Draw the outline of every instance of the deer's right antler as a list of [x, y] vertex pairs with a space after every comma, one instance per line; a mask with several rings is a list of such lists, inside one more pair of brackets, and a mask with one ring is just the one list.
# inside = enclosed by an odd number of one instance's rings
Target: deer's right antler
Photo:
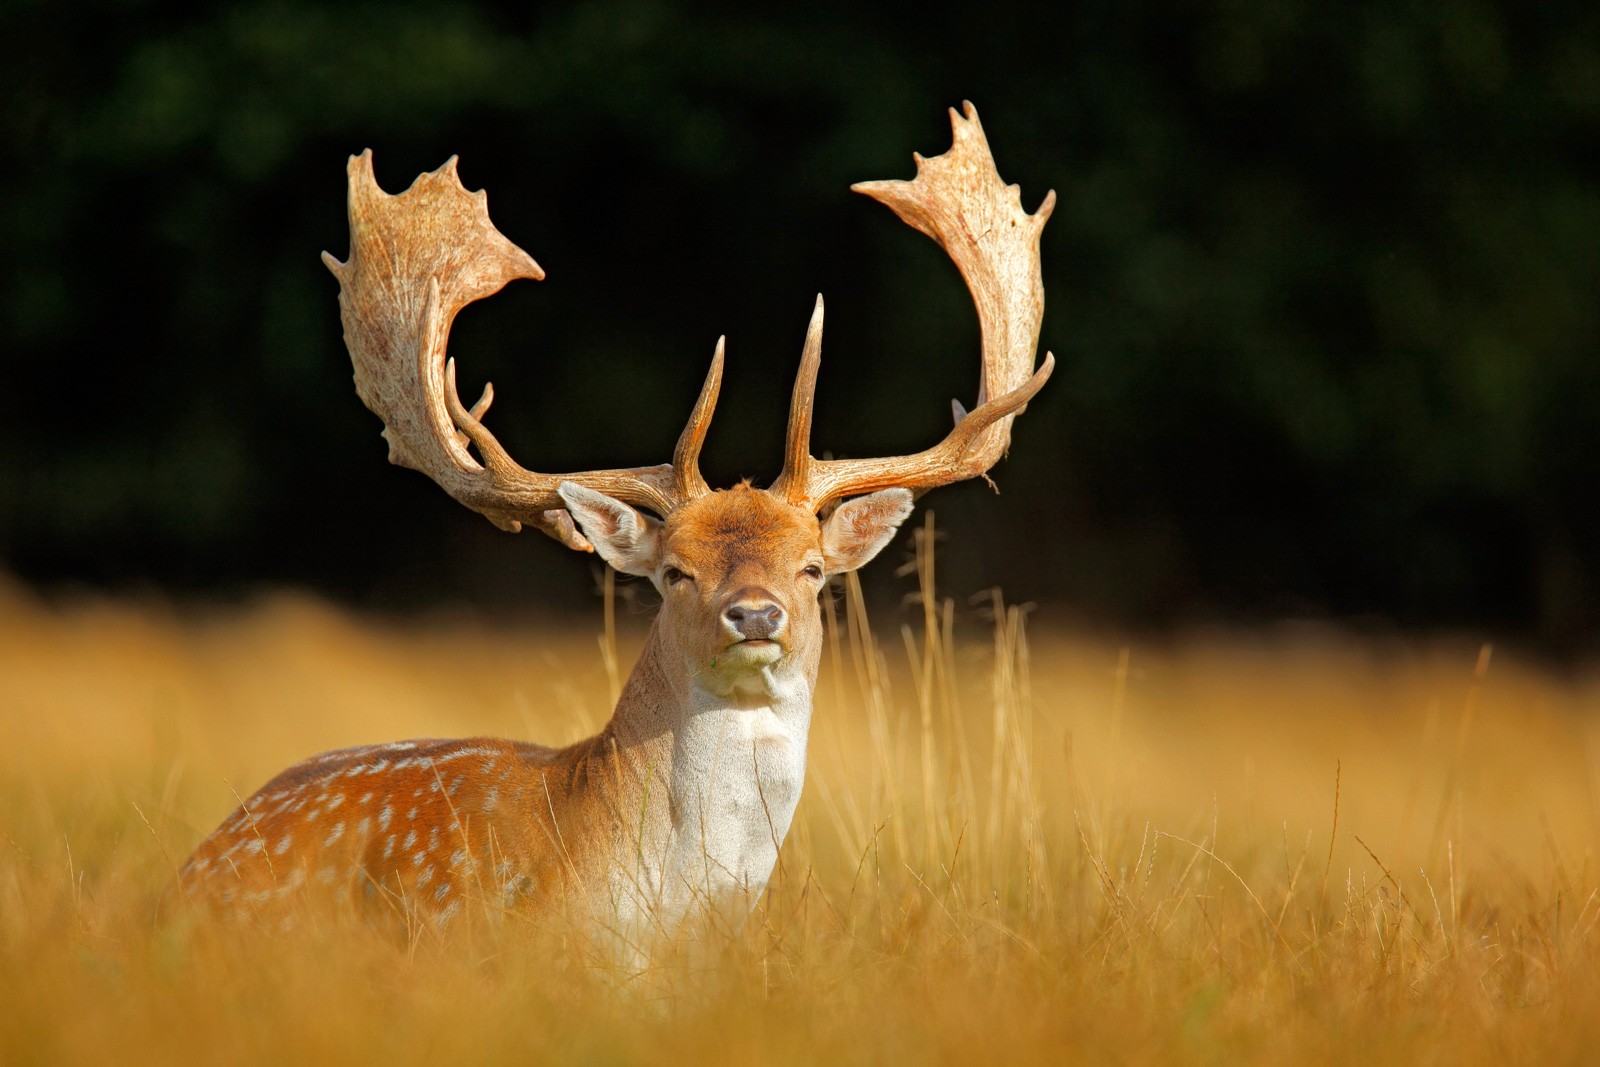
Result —
[[[341, 314], [359, 396], [384, 423], [391, 462], [426, 473], [457, 500], [510, 532], [530, 523], [576, 550], [593, 550], [566, 512], [556, 487], [568, 480], [664, 515], [679, 504], [709, 491], [698, 469], [698, 458], [720, 387], [724, 345], [719, 341], [709, 373], [670, 464], [554, 475], [531, 472], [514, 462], [481, 420], [494, 396], [490, 385], [469, 411], [457, 393], [454, 362], [444, 357], [449, 330], [458, 311], [518, 278], [543, 279], [544, 273], [531, 257], [502, 235], [489, 220], [485, 192], [470, 193], [460, 184], [454, 156], [435, 172], [419, 176], [407, 192], [390, 196], [375, 183], [370, 150], [348, 161], [351, 253], [344, 263], [324, 251], [323, 260], [340, 282]], [[475, 446], [481, 463], [467, 449]]]

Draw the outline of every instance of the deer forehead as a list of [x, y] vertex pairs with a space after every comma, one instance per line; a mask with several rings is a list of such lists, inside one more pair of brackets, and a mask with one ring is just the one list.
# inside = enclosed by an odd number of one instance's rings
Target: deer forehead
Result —
[[663, 558], [704, 578], [753, 569], [788, 568], [821, 551], [821, 525], [813, 513], [789, 504], [764, 490], [743, 486], [710, 493], [676, 509], [665, 522]]

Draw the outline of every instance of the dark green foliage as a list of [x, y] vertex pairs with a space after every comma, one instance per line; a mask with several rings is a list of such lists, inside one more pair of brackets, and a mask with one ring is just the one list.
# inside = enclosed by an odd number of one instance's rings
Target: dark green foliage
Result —
[[578, 588], [554, 545], [500, 536], [415, 475], [385, 468], [376, 422], [354, 399], [322, 248], [344, 255], [343, 160], [368, 145], [391, 191], [458, 152], [468, 187], [489, 187], [495, 222], [551, 272], [466, 312], [453, 337], [467, 393], [491, 377], [501, 398], [490, 422], [525, 465], [549, 469], [665, 460], [719, 332], [730, 335], [728, 383], [705, 463], [715, 482], [777, 472], [786, 394], [814, 293], [830, 297], [817, 443], [842, 455], [910, 450], [943, 433], [949, 395], [972, 402], [977, 326], [955, 273], [931, 244], [846, 188], [855, 179], [910, 176], [909, 153], [947, 147], [942, 108], [968, 96], [980, 106], [1001, 168], [1031, 209], [1053, 185], [1061, 202], [1046, 238], [1046, 343], [1062, 367], [1020, 425], [998, 500], [973, 484], [932, 496], [954, 544], [940, 559], [954, 591], [1000, 582], [1015, 593], [1134, 623], [1304, 613], [1476, 627], [1582, 648], [1599, 632], [1600, 508], [1592, 499], [1600, 451], [1600, 10], [1586, 4], [1376, 3], [917, 5], [914, 23], [866, 5], [799, 5], [788, 16], [661, 2], [526, 5], [234, 3], [200, 14], [136, 0], [12, 3], [0, 15], [6, 58], [0, 78], [0, 563], [34, 579], [208, 587], [291, 579], [382, 603], [426, 601], [464, 591], [515, 601]]

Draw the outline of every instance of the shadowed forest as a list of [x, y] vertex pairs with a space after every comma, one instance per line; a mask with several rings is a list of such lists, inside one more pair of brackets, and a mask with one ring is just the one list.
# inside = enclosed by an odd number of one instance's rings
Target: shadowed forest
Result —
[[1593, 650], [1600, 561], [1600, 237], [1600, 13], [1579, 3], [1250, 4], [918, 5], [915, 19], [845, 3], [761, 16], [740, 5], [241, 2], [205, 10], [127, 1], [7, 6], [0, 104], [0, 565], [44, 587], [159, 588], [228, 595], [286, 582], [363, 606], [411, 608], [463, 598], [513, 611], [591, 603], [586, 561], [464, 518], [426, 479], [384, 467], [377, 422], [352, 396], [332, 280], [316, 254], [346, 252], [343, 160], [369, 146], [391, 192], [458, 152], [466, 185], [489, 190], [494, 221], [550, 272], [466, 311], [451, 337], [466, 393], [495, 382], [494, 430], [526, 467], [550, 471], [665, 461], [719, 334], [730, 337], [726, 393], [703, 461], [714, 484], [777, 473], [786, 398], [814, 294], [830, 302], [815, 441], [837, 455], [899, 454], [943, 435], [951, 397], [974, 401], [977, 327], [959, 278], [939, 251], [847, 185], [911, 174], [910, 152], [938, 153], [948, 141], [943, 109], [970, 97], [981, 109], [1001, 172], [1032, 209], [1052, 187], [1060, 203], [1045, 234], [1046, 347], [1061, 364], [995, 476], [1003, 495], [970, 484], [932, 498], [957, 550], [946, 553], [947, 589], [963, 597], [998, 584], [1077, 618], [1139, 627], [1297, 616], [1491, 632], [1561, 653]]

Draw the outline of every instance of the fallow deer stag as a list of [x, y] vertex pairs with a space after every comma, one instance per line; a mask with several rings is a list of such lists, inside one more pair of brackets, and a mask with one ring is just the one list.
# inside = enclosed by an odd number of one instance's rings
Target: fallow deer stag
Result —
[[699, 909], [743, 916], [764, 889], [799, 801], [823, 634], [819, 596], [829, 576], [859, 568], [883, 548], [912, 510], [914, 492], [986, 474], [1008, 448], [1011, 422], [1049, 378], [1053, 357], [1034, 368], [1043, 299], [1038, 246], [1055, 194], [1030, 216], [998, 175], [975, 110], [967, 103], [964, 117], [952, 110], [953, 147], [935, 158], [916, 157], [916, 178], [854, 185], [939, 243], [954, 261], [974, 297], [982, 333], [982, 374], [974, 410], [955, 405], [956, 425], [942, 442], [918, 454], [878, 459], [815, 459], [808, 445], [824, 320], [820, 297], [811, 318], [790, 409], [783, 471], [769, 488], [710, 489], [697, 467], [724, 368], [722, 342], [668, 465], [554, 475], [531, 472], [514, 462], [483, 423], [491, 389], [469, 409], [461, 401], [445, 340], [457, 311], [518, 278], [542, 279], [542, 268], [490, 224], [484, 192], [467, 193], [451, 160], [395, 197], [376, 186], [370, 152], [349, 160], [350, 259], [322, 257], [339, 282], [342, 318], [359, 396], [384, 423], [390, 461], [428, 474], [454, 498], [510, 532], [530, 523], [575, 550], [594, 551], [619, 571], [650, 579], [663, 603], [607, 726], [596, 736], [561, 750], [505, 739], [414, 740], [333, 751], [296, 764], [263, 786], [200, 845], [181, 873], [188, 894], [246, 910], [314, 890], [443, 924], [465, 907], [548, 909], [580, 903], [597, 922], [632, 939], [679, 924]]

